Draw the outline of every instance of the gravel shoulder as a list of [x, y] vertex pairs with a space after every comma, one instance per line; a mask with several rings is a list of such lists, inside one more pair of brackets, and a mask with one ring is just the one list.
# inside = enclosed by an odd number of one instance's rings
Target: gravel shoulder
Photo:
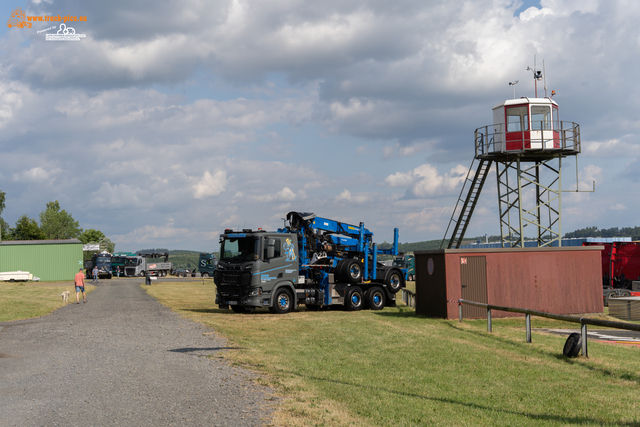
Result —
[[96, 290], [87, 295], [88, 303], [70, 304], [45, 317], [13, 322], [0, 322], [0, 403], [3, 426], [30, 426], [173, 425], [246, 426], [267, 425], [272, 411], [272, 391], [251, 381], [257, 375], [243, 369], [232, 367], [216, 356], [225, 350], [227, 343], [209, 328], [178, 316], [146, 294], [140, 287], [141, 280], [113, 280], [99, 282]]

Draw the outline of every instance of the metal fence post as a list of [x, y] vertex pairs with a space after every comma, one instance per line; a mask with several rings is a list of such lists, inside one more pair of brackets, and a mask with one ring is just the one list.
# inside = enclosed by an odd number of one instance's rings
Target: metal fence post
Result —
[[492, 326], [491, 309], [489, 308], [487, 308], [487, 330], [488, 332], [492, 332]]
[[531, 337], [531, 323], [530, 314], [526, 313], [528, 314], [525, 314], [526, 318], [526, 337], [527, 343], [531, 343], [532, 342]]
[[581, 352], [583, 357], [588, 357], [587, 336], [587, 325], [586, 323], [582, 323], [581, 327], [582, 343], [582, 347]]
[[463, 317], [462, 303], [458, 302], [459, 314], [459, 322], [462, 323]]

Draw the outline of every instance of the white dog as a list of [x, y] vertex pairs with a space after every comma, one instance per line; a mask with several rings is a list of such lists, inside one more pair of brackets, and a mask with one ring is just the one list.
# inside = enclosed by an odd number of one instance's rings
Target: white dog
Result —
[[67, 302], [68, 300], [69, 294], [70, 296], [70, 291], [66, 290], [68, 291], [65, 291], [58, 295], [62, 297], [62, 301], [64, 302]]

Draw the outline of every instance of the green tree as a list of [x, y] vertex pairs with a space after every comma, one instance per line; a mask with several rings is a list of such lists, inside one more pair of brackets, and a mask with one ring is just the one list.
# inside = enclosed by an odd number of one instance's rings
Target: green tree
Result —
[[101, 231], [93, 229], [87, 229], [82, 232], [78, 238], [83, 244], [95, 243], [99, 243], [105, 236]]
[[[88, 244], [92, 243], [96, 244], [100, 244], [100, 251], [104, 250], [112, 254], [114, 253], [115, 248], [115, 244], [102, 233], [101, 231], [93, 229], [89, 229], [82, 232], [82, 234], [77, 238], [84, 244]], [[96, 252], [85, 252], [85, 259], [91, 259], [91, 255]]]
[[[9, 228], [8, 224], [4, 221], [2, 217], [0, 217], [0, 240], [2, 240], [2, 238], [6, 238], [9, 234]], [[5, 199], [6, 193], [0, 190], [0, 214], [1, 214], [5, 207]]]
[[41, 230], [39, 226], [35, 219], [28, 218], [26, 214], [20, 217], [20, 219], [16, 223], [16, 227], [10, 230], [10, 235], [13, 240], [42, 240], [46, 239], [45, 233]]
[[68, 239], [77, 238], [82, 232], [78, 222], [74, 220], [72, 216], [64, 210], [60, 210], [59, 202], [57, 200], [54, 202], [50, 202], [46, 204], [46, 210], [40, 213], [40, 226], [46, 237], [46, 239]]

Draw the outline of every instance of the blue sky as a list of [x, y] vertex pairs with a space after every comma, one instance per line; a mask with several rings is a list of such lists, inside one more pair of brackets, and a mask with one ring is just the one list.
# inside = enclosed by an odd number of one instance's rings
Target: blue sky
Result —
[[[492, 106], [513, 96], [509, 81], [519, 80], [515, 96], [533, 96], [533, 81], [527, 67], [545, 60], [548, 88], [556, 91], [562, 119], [581, 124], [583, 151], [579, 158], [581, 189], [596, 181], [597, 193], [563, 194], [563, 232], [594, 225], [601, 228], [638, 225], [637, 165], [639, 152], [637, 62], [640, 40], [637, 28], [640, 6], [628, 1], [566, 0], [517, 1], [505, 0], [452, 1], [301, 1], [120, 1], [39, 0], [1, 3], [0, 14], [8, 20], [13, 9], [21, 7], [30, 15], [86, 16], [88, 21], [73, 23], [76, 33], [87, 35], [80, 41], [45, 41], [49, 23], [36, 23], [31, 29], [3, 27], [0, 31], [0, 189], [8, 194], [3, 218], [12, 225], [23, 213], [35, 219], [49, 201], [56, 200], [86, 228], [98, 228], [115, 242], [117, 251], [156, 247], [210, 251], [218, 248], [218, 235], [226, 228], [277, 228], [288, 211], [298, 210], [357, 224], [362, 220], [379, 242], [392, 240], [394, 226], [399, 228], [402, 243], [442, 238], [473, 154], [473, 131], [492, 122]], [[495, 177], [492, 173], [466, 235], [499, 234]], [[562, 186], [575, 189], [575, 165], [569, 162]]]

